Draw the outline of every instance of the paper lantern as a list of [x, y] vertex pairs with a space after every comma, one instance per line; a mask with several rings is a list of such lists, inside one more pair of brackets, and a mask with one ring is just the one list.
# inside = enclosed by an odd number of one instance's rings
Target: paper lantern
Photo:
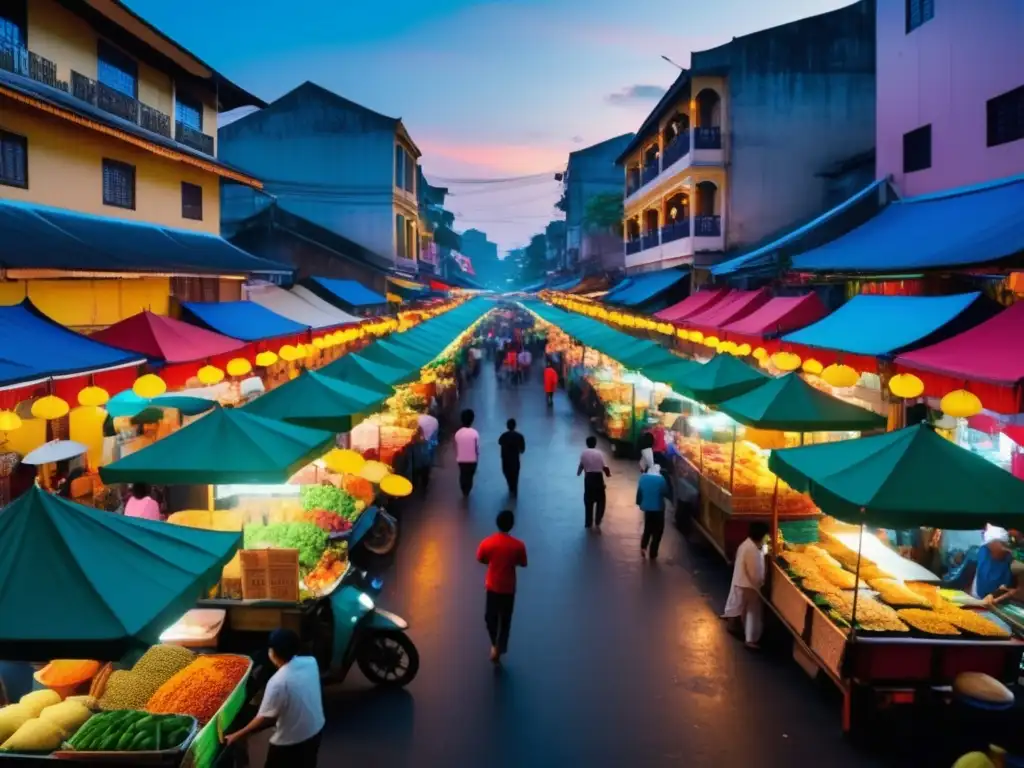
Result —
[[697, 330], [689, 331], [689, 339], [690, 341], [698, 344], [703, 343], [704, 339], [703, 333]]
[[236, 358], [228, 361], [226, 368], [228, 375], [235, 377], [240, 377], [249, 374], [252, 370], [252, 366], [248, 359], [242, 358]]
[[758, 347], [753, 351], [752, 355], [756, 360], [761, 361], [767, 359], [769, 355], [766, 349], [762, 347]]
[[734, 353], [739, 356], [744, 357], [750, 355], [752, 350], [750, 344], [744, 343], [739, 345]]
[[31, 407], [31, 413], [35, 418], [48, 420], [52, 420], [61, 418], [69, 413], [70, 408], [67, 402], [60, 398], [52, 395], [48, 395], [36, 400]]
[[688, 340], [690, 334], [684, 329], [679, 329], [675, 332], [678, 338], [684, 340]]
[[898, 397], [906, 399], [911, 399], [916, 398], [922, 395], [924, 391], [924, 385], [923, 381], [913, 374], [897, 374], [890, 379], [889, 384], [889, 388], [892, 394]]
[[840, 388], [851, 387], [856, 385], [860, 378], [858, 372], [850, 366], [839, 364], [831, 364], [823, 370], [821, 377], [824, 381], [834, 387]]
[[105, 389], [95, 386], [90, 386], [83, 389], [79, 392], [77, 397], [79, 405], [84, 406], [99, 407], [105, 405], [110, 399], [109, 393]]
[[763, 369], [768, 369], [771, 363], [771, 360], [769, 356], [766, 355], [760, 358], [757, 358], [758, 366]]
[[373, 483], [378, 483], [390, 473], [390, 468], [381, 462], [372, 460], [366, 462], [358, 472], [359, 476]]
[[798, 354], [784, 351], [780, 351], [771, 356], [771, 362], [778, 370], [787, 372], [797, 370], [801, 365], [801, 359]]
[[22, 425], [22, 420], [17, 413], [8, 410], [0, 411], [0, 431], [5, 432], [11, 432], [19, 429]]
[[306, 344], [302, 346], [305, 358], [313, 358], [317, 355], [318, 351], [316, 347], [311, 344]]
[[256, 365], [264, 368], [272, 366], [278, 362], [279, 358], [277, 354], [269, 350], [258, 353], [255, 359]]
[[205, 385], [210, 386], [218, 384], [224, 379], [225, 375], [224, 371], [217, 367], [211, 365], [207, 365], [200, 368], [197, 372], [197, 377], [200, 382]]
[[735, 350], [737, 349], [737, 345], [731, 341], [727, 340], [720, 342], [718, 349], [719, 352], [730, 354], [735, 354]]
[[393, 474], [389, 474], [380, 481], [380, 490], [386, 494], [395, 497], [404, 497], [410, 495], [413, 489], [412, 483], [406, 478], [402, 476]]
[[363, 456], [357, 452], [349, 449], [333, 449], [326, 454], [322, 460], [329, 469], [342, 474], [354, 474], [360, 471], [366, 462]]
[[715, 336], [710, 336], [705, 338], [703, 342], [705, 346], [718, 349], [717, 348], [721, 341]]
[[818, 376], [823, 372], [824, 367], [820, 362], [812, 358], [810, 358], [803, 362], [802, 369], [806, 374]]
[[281, 360], [288, 362], [294, 361], [300, 358], [301, 354], [298, 349], [298, 348], [292, 345], [284, 345], [279, 349], [278, 354]]
[[317, 337], [312, 340], [312, 344], [316, 349], [321, 350], [325, 348], [326, 344], [325, 340], [321, 337]]
[[947, 415], [954, 418], [969, 418], [976, 415], [982, 411], [983, 407], [979, 398], [971, 392], [962, 389], [951, 392], [944, 396], [940, 402], [940, 409]]
[[159, 396], [165, 393], [167, 389], [166, 383], [158, 376], [154, 374], [146, 374], [136, 380], [131, 390], [138, 396], [145, 399], [151, 399]]

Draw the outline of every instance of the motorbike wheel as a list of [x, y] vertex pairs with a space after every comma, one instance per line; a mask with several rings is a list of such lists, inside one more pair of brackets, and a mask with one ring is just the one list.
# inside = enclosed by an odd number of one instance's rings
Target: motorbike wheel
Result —
[[390, 554], [397, 544], [398, 535], [397, 524], [379, 514], [378, 518], [373, 527], [361, 544], [370, 552], [377, 555], [385, 555]]
[[406, 634], [399, 632], [378, 632], [366, 638], [362, 643], [357, 656], [357, 664], [364, 675], [375, 685], [394, 688], [403, 687], [409, 684], [417, 675], [420, 661], [416, 647]]

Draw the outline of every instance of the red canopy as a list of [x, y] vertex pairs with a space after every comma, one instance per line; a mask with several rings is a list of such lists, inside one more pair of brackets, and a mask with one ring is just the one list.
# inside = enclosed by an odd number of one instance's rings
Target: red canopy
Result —
[[748, 336], [756, 336], [761, 338], [772, 337], [804, 327], [823, 318], [827, 314], [827, 310], [817, 295], [813, 292], [801, 296], [772, 298], [757, 309], [744, 317], [723, 327], [723, 331]]
[[713, 288], [700, 290], [679, 302], [654, 314], [657, 319], [672, 322], [678, 322], [705, 310], [721, 301], [729, 292], [729, 288]]
[[734, 291], [724, 300], [705, 310], [686, 319], [686, 325], [711, 329], [720, 329], [747, 316], [767, 303], [772, 297], [767, 287], [758, 290], [746, 291]]
[[173, 364], [201, 360], [242, 349], [247, 343], [177, 320], [143, 311], [95, 333], [91, 337], [112, 346], [142, 354], [154, 361], [162, 361]]

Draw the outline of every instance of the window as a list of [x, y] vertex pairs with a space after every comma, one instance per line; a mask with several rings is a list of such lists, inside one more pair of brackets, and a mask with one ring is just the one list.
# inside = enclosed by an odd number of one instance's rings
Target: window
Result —
[[903, 172], [908, 173], [924, 170], [930, 168], [932, 164], [931, 149], [932, 143], [931, 126], [930, 124], [905, 134], [903, 138]]
[[27, 138], [0, 130], [0, 184], [24, 188], [28, 188], [27, 155]]
[[405, 164], [405, 150], [400, 146], [396, 144], [395, 151], [395, 187], [402, 188], [404, 182], [405, 174], [404, 166]]
[[905, 0], [906, 33], [908, 34], [934, 17], [934, 0]]
[[202, 133], [203, 127], [203, 108], [201, 103], [187, 98], [182, 98], [179, 96], [177, 100], [176, 116], [176, 120], [184, 125]]
[[0, 49], [19, 48], [26, 48], [26, 0], [0, 0]]
[[396, 218], [396, 251], [398, 256], [402, 258], [406, 258], [406, 237], [405, 220], [403, 215], [397, 213]]
[[186, 219], [202, 221], [203, 217], [203, 189], [201, 186], [185, 182], [182, 182], [181, 188], [182, 194], [182, 217]]
[[987, 104], [987, 146], [991, 147], [1019, 140], [1024, 139], [1024, 85], [989, 100]]
[[136, 61], [119, 49], [101, 39], [98, 44], [98, 81], [108, 87], [133, 98], [137, 98], [138, 86], [138, 69]]
[[106, 205], [135, 210], [135, 192], [136, 172], [134, 166], [114, 160], [103, 159], [103, 203]]
[[414, 159], [411, 154], [406, 153], [405, 166], [405, 190], [411, 193], [415, 193], [415, 184], [416, 164]]
[[416, 252], [417, 248], [417, 242], [415, 232], [415, 222], [410, 219], [406, 221], [406, 250], [407, 258], [415, 260], [417, 256]]

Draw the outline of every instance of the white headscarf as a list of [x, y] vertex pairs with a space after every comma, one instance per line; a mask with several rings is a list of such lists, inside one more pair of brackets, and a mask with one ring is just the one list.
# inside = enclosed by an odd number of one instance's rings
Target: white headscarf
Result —
[[1000, 541], [1004, 543], [1009, 543], [1009, 534], [1007, 530], [997, 526], [987, 525], [984, 534], [984, 543], [987, 544], [996, 541]]

